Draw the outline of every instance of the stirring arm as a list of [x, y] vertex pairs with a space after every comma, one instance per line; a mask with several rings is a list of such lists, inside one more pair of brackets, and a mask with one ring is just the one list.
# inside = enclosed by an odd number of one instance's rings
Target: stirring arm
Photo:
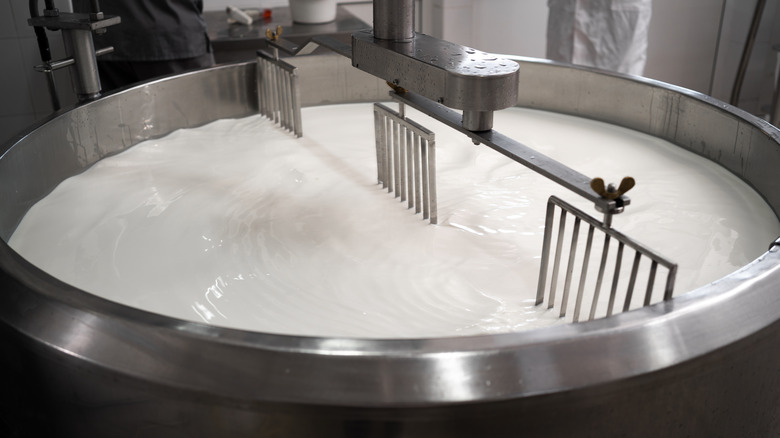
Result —
[[[305, 44], [299, 45], [281, 38], [269, 38], [268, 43], [273, 47], [294, 55], [311, 53], [319, 44], [351, 59], [353, 66], [387, 81], [395, 91], [391, 93], [393, 99], [427, 114], [472, 138], [475, 143], [482, 143], [535, 171], [594, 203], [597, 210], [605, 214], [605, 222], [610, 222], [611, 214], [620, 213], [630, 202], [630, 198], [621, 194], [611, 200], [590, 188], [592, 179], [492, 129], [494, 111], [516, 105], [519, 85], [518, 72], [519, 66], [516, 62], [421, 34], [411, 33], [411, 38], [398, 40], [376, 38], [372, 29], [353, 33], [351, 46], [328, 37], [315, 37]], [[463, 109], [462, 115], [450, 108]]]
[[615, 199], [607, 199], [596, 193], [591, 187], [591, 178], [506, 136], [495, 130], [475, 132], [467, 130], [460, 125], [461, 116], [457, 112], [410, 92], [400, 93], [394, 91], [390, 93], [393, 100], [406, 104], [467, 135], [476, 143], [482, 143], [538, 173], [567, 188], [579, 195], [595, 203], [597, 210], [605, 213], [616, 213], [630, 203], [630, 199], [623, 195]]

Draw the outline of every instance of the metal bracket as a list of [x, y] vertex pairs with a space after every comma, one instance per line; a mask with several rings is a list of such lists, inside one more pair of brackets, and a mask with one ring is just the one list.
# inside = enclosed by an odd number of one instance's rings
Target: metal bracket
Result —
[[476, 143], [482, 143], [538, 173], [563, 186], [594, 203], [597, 210], [607, 214], [613, 214], [620, 213], [625, 205], [630, 204], [630, 199], [623, 194], [614, 199], [607, 199], [596, 193], [591, 187], [591, 178], [545, 155], [494, 130], [479, 132], [473, 132], [461, 126], [461, 115], [450, 109], [410, 92], [401, 94], [391, 91], [390, 96], [393, 100], [406, 104], [467, 135]]

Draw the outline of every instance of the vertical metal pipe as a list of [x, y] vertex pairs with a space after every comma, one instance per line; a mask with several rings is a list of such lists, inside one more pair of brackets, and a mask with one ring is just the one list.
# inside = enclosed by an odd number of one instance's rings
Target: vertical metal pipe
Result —
[[414, 34], [414, 4], [413, 0], [373, 0], [373, 14], [374, 34], [375, 38], [400, 42], [413, 40]]
[[755, 42], [766, 2], [766, 0], [758, 0], [754, 12], [747, 38], [741, 58], [729, 103], [734, 106], [738, 106], [742, 87], [747, 69]]
[[63, 29], [62, 31], [64, 44], [67, 52], [74, 60], [76, 73], [74, 76], [74, 86], [77, 96], [81, 100], [87, 100], [95, 98], [100, 95], [101, 87], [97, 66], [91, 30], [75, 29]]

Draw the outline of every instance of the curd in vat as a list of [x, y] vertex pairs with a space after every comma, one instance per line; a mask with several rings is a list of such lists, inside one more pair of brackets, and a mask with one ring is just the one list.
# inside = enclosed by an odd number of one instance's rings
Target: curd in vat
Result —
[[[87, 291], [130, 306], [183, 319], [255, 331], [314, 336], [392, 338], [452, 336], [513, 331], [561, 322], [553, 312], [534, 306], [546, 201], [552, 193], [599, 217], [590, 203], [484, 146], [474, 146], [468, 138], [410, 109], [409, 117], [436, 132], [439, 225], [429, 225], [376, 184], [373, 114], [370, 105], [339, 105], [303, 109], [304, 138], [296, 139], [259, 116], [236, 120], [221, 120], [200, 128], [177, 131], [164, 138], [146, 141], [115, 157], [104, 159], [82, 174], [66, 180], [28, 212], [9, 244], [29, 261], [58, 278]], [[718, 279], [758, 257], [780, 233], [778, 221], [765, 202], [742, 181], [716, 165], [654, 137], [610, 125], [557, 114], [520, 109], [495, 112], [495, 129], [590, 176], [616, 182], [628, 174], [637, 180], [630, 207], [614, 218], [614, 227], [679, 264], [676, 295]]]

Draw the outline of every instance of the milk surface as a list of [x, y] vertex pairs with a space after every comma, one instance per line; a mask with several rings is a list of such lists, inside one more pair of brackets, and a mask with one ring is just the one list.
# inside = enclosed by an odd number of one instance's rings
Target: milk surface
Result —
[[[144, 142], [119, 155], [102, 160], [87, 171], [65, 181], [30, 210], [10, 240], [11, 246], [28, 260], [59, 279], [107, 299], [152, 312], [215, 325], [264, 332], [314, 336], [392, 338], [452, 336], [515, 331], [563, 322], [556, 313], [534, 305], [547, 197], [554, 193], [599, 218], [590, 203], [505, 157], [412, 110], [406, 114], [436, 132], [439, 225], [430, 225], [377, 184], [372, 110], [370, 105], [339, 105], [303, 109], [304, 139], [295, 139], [259, 116], [235, 120], [221, 120], [200, 128], [177, 131], [164, 138]], [[720, 167], [653, 137], [610, 125], [562, 115], [521, 109], [496, 111], [494, 128], [590, 176], [616, 182], [628, 174], [637, 180], [627, 212], [614, 217], [614, 227], [680, 264], [676, 296], [719, 278], [757, 258], [780, 233], [780, 224], [764, 201], [744, 183]]]

